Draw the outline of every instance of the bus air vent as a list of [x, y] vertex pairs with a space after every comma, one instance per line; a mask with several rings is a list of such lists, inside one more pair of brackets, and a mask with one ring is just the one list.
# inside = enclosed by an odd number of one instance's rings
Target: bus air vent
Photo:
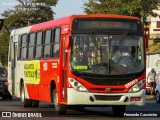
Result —
[[115, 95], [117, 96], [109, 95], [94, 95], [96, 99], [96, 100], [107, 101], [119, 101], [121, 99], [122, 95]]

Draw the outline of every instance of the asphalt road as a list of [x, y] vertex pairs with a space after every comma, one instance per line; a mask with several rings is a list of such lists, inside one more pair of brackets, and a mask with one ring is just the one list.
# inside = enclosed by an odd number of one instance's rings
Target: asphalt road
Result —
[[[43, 119], [62, 120], [103, 120], [107, 119], [112, 120], [117, 120], [122, 119], [121, 117], [115, 117], [112, 115], [112, 111], [111, 107], [86, 107], [86, 108], [82, 110], [83, 109], [72, 110], [68, 110], [65, 116], [57, 116], [56, 113], [53, 112], [54, 110], [52, 103], [50, 103], [40, 102], [40, 104], [38, 108], [23, 108], [21, 105], [20, 99], [15, 97], [14, 96], [12, 101], [6, 100], [8, 101], [4, 101], [0, 99], [0, 117], [3, 114], [3, 116], [10, 114], [12, 115], [12, 118], [8, 117], [1, 117], [0, 118], [0, 120], [13, 119], [29, 119], [27, 118], [29, 115], [30, 119]], [[144, 106], [127, 106], [126, 113], [122, 120], [126, 120], [131, 119], [146, 120], [151, 120], [149, 119], [159, 120], [160, 118], [160, 117], [152, 117], [158, 115], [160, 116], [160, 104], [156, 103], [156, 102], [153, 96], [146, 95], [146, 105]], [[33, 118], [33, 116], [42, 117], [40, 118]], [[149, 117], [145, 115], [150, 115]], [[9, 113], [4, 113], [4, 112], [8, 112]]]

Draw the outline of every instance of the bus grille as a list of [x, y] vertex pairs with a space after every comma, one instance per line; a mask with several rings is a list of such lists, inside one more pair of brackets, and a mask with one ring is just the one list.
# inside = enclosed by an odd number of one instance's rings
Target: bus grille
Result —
[[[111, 92], [109, 93], [120, 93], [127, 92], [125, 90], [127, 89], [125, 87], [121, 88], [113, 88], [109, 87], [111, 88]], [[90, 88], [90, 91], [96, 93], [106, 93], [106, 87], [104, 88]]]
[[114, 96], [112, 95], [113, 96], [103, 95], [95, 95], [96, 100], [109, 101], [116, 101], [121, 100], [119, 99], [123, 96], [121, 95]]

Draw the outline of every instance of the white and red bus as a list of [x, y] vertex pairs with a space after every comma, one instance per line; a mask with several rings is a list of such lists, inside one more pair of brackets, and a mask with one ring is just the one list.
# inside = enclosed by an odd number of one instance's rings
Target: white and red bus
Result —
[[112, 106], [113, 112], [116, 115], [125, 112], [126, 105], [138, 105], [140, 106], [145, 104], [145, 61], [145, 41], [143, 24], [141, 22], [139, 18], [135, 17], [115, 15], [105, 15], [98, 14], [96, 15], [75, 15], [30, 26], [18, 29], [12, 30], [10, 38], [8, 73], [9, 91], [14, 95], [21, 98], [22, 104], [25, 107], [38, 107], [40, 101], [53, 102], [56, 111], [64, 114], [69, 106]]

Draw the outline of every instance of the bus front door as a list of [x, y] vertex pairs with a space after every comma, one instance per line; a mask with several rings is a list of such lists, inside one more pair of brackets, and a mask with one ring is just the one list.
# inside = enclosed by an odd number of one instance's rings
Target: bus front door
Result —
[[61, 61], [62, 67], [62, 69], [61, 73], [62, 71], [62, 76], [61, 80], [62, 84], [61, 83], [62, 87], [61, 85], [62, 90], [61, 99], [62, 97], [62, 102], [67, 102], [67, 67], [68, 63], [67, 65], [68, 60], [67, 62], [68, 57], [68, 53], [66, 49], [65, 51], [65, 46], [66, 42], [69, 38], [68, 39], [68, 34], [64, 34], [63, 36], [62, 34], [62, 56], [61, 60], [62, 62]]

